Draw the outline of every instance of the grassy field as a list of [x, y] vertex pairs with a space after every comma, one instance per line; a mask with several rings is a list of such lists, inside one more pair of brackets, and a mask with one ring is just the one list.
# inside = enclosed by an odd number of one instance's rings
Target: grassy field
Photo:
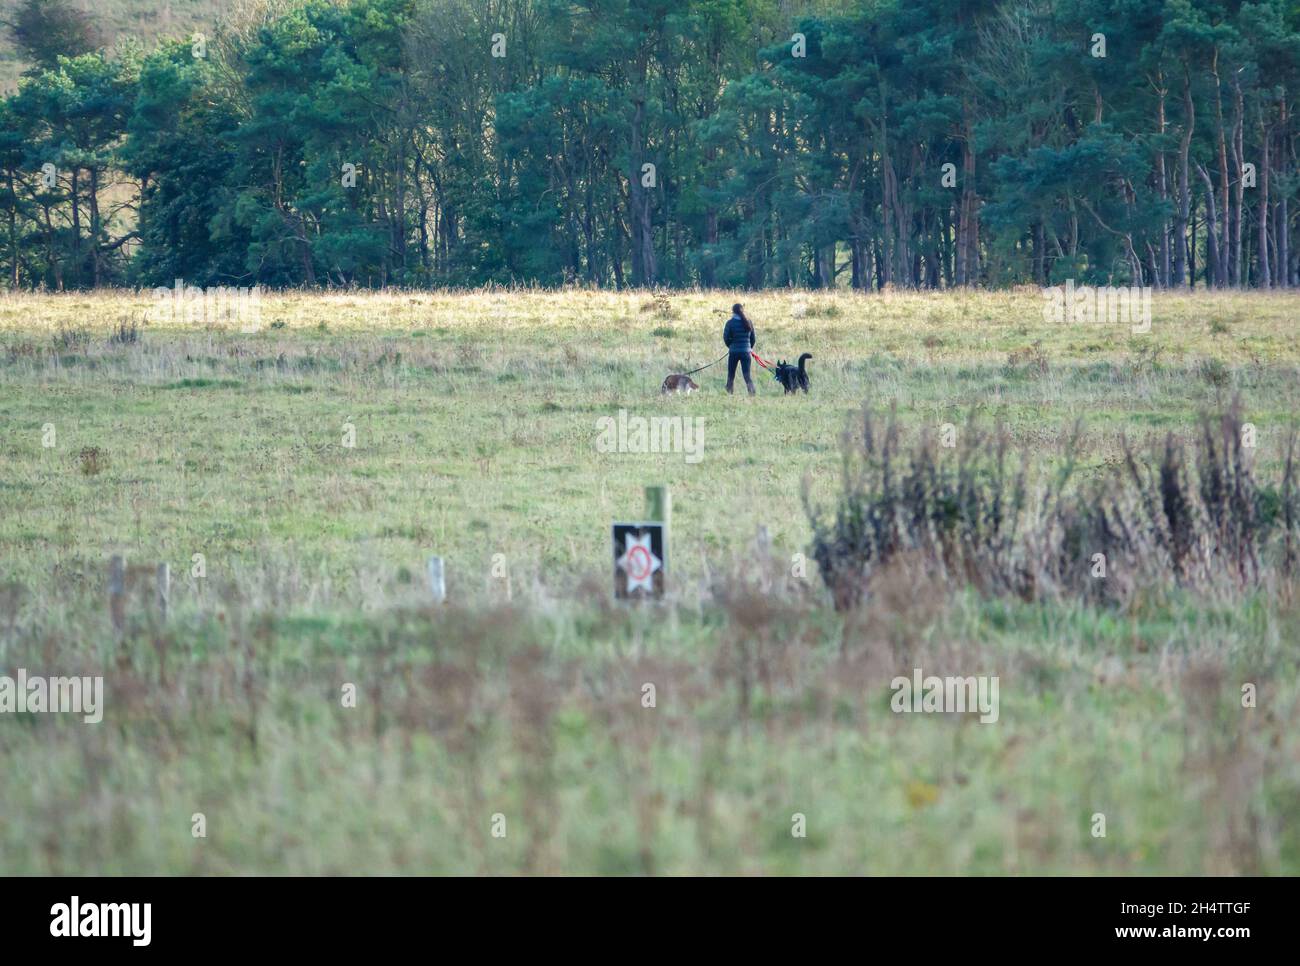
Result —
[[[999, 417], [1045, 468], [1057, 459], [1064, 430], [1082, 418], [1085, 474], [1118, 460], [1123, 435], [1144, 447], [1240, 396], [1264, 466], [1275, 465], [1300, 406], [1300, 297], [1277, 295], [1156, 295], [1151, 330], [1044, 322], [1040, 293], [865, 296], [783, 293], [743, 296], [767, 359], [812, 352], [812, 395], [787, 397], [760, 371], [758, 398], [724, 394], [720, 366], [699, 372], [700, 394], [661, 398], [662, 377], [714, 360], [732, 293], [477, 292], [265, 296], [259, 331], [162, 321], [149, 293], [3, 297], [0, 313], [0, 673], [104, 674], [107, 705], [100, 725], [66, 715], [0, 715], [0, 873], [1259, 873], [1300, 873], [1300, 610], [1289, 586], [1234, 595], [1152, 594], [1122, 609], [982, 599], [974, 593], [886, 578], [872, 606], [846, 616], [832, 609], [812, 563], [799, 575], [810, 536], [799, 487], [825, 503], [838, 486], [841, 433], [862, 403], [897, 409], [908, 430]], [[609, 599], [609, 522], [641, 516], [645, 484], [672, 487], [671, 599], [657, 606], [621, 607]], [[928, 674], [999, 675], [1001, 718], [891, 713], [889, 680], [917, 666]], [[598, 419], [618, 415], [703, 417], [702, 454], [600, 452]], [[123, 632], [114, 632], [104, 590], [110, 555], [173, 570], [170, 620], [159, 621], [145, 585], [133, 589]], [[430, 553], [447, 558], [449, 606], [431, 606], [423, 574]], [[771, 553], [754, 565], [757, 526], [771, 534]], [[1242, 683], [1258, 686], [1258, 706], [1241, 708]], [[656, 685], [656, 707], [642, 707], [643, 684]]]

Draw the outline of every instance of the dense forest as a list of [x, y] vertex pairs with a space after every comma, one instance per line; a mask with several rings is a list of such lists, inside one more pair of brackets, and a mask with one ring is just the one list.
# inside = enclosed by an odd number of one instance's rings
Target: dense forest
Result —
[[801, 4], [752, 0], [266, 0], [207, 30], [158, 44], [97, 48], [92, 21], [60, 0], [23, 0], [7, 21], [27, 66], [19, 88], [0, 103], [0, 266], [5, 288], [73, 289], [107, 285], [423, 286], [536, 285], [918, 288], [1059, 283], [1267, 288], [1300, 285], [1297, 94], [1300, 90], [1300, 6], [1290, 0], [831, 0]]

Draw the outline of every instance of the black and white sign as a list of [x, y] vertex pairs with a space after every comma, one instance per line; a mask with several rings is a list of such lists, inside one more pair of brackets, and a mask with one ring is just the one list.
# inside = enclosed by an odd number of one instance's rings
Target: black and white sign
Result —
[[664, 524], [657, 522], [646, 523], [614, 523], [612, 529], [614, 564], [615, 596], [619, 598], [663, 597], [665, 580]]

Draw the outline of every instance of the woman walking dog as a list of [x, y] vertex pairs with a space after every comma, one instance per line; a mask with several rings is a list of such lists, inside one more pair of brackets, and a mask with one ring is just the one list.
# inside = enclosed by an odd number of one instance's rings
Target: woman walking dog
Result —
[[723, 339], [728, 349], [728, 370], [726, 392], [732, 395], [736, 368], [740, 364], [749, 395], [755, 395], [756, 391], [751, 376], [751, 351], [756, 345], [754, 326], [745, 315], [741, 304], [737, 303], [732, 306], [732, 315], [724, 327]]

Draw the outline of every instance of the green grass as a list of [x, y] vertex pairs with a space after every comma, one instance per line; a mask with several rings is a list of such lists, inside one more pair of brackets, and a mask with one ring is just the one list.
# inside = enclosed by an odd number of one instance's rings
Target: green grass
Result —
[[[0, 313], [0, 673], [105, 674], [108, 703], [100, 726], [58, 716], [0, 715], [0, 753], [10, 765], [0, 792], [0, 873], [290, 872], [1293, 873], [1300, 872], [1297, 611], [1287, 592], [1221, 600], [1179, 595], [1139, 599], [1128, 612], [995, 601], [899, 582], [867, 612], [845, 618], [829, 608], [815, 571], [793, 576], [809, 536], [798, 493], [806, 475], [817, 499], [830, 499], [839, 476], [839, 435], [861, 402], [897, 406], [908, 428], [962, 422], [971, 407], [997, 418], [1047, 466], [1073, 420], [1085, 420], [1084, 461], [1097, 468], [1119, 456], [1121, 440], [1190, 433], [1197, 415], [1240, 393], [1264, 463], [1275, 463], [1300, 402], [1295, 296], [1156, 296], [1151, 334], [1044, 323], [1037, 293], [868, 296], [777, 293], [743, 296], [766, 359], [811, 352], [812, 395], [785, 398], [760, 370], [758, 399], [724, 395], [721, 366], [696, 374], [700, 394], [661, 398], [662, 377], [716, 359], [730, 293], [648, 294], [504, 292], [266, 297], [258, 333], [146, 321], [138, 345], [108, 345], [118, 321], [152, 314], [148, 295], [8, 296]], [[673, 489], [672, 598], [662, 605], [626, 609], [609, 600], [608, 524], [641, 515], [644, 485]], [[928, 674], [998, 674], [1000, 722], [890, 712], [889, 679], [919, 665]], [[704, 417], [704, 456], [598, 452], [598, 418], [628, 415]], [[110, 624], [103, 584], [109, 555], [173, 569], [172, 619], [160, 625], [142, 587], [134, 589], [121, 639]], [[446, 557], [452, 609], [428, 605], [423, 563], [431, 553]], [[772, 537], [771, 562], [757, 574], [746, 562], [759, 523]], [[88, 345], [55, 347], [59, 327], [89, 330]], [[1258, 707], [1240, 708], [1241, 683], [1257, 684]], [[83, 449], [102, 452], [100, 472], [83, 473]], [[340, 706], [343, 684], [358, 685], [357, 708]], [[1093, 812], [1107, 815], [1107, 837], [1090, 836]], [[192, 813], [207, 816], [207, 838], [191, 837]], [[643, 683], [656, 683], [657, 708], [641, 707]], [[807, 816], [807, 838], [790, 836], [792, 814]], [[495, 813], [506, 817], [506, 837], [490, 835]]]

